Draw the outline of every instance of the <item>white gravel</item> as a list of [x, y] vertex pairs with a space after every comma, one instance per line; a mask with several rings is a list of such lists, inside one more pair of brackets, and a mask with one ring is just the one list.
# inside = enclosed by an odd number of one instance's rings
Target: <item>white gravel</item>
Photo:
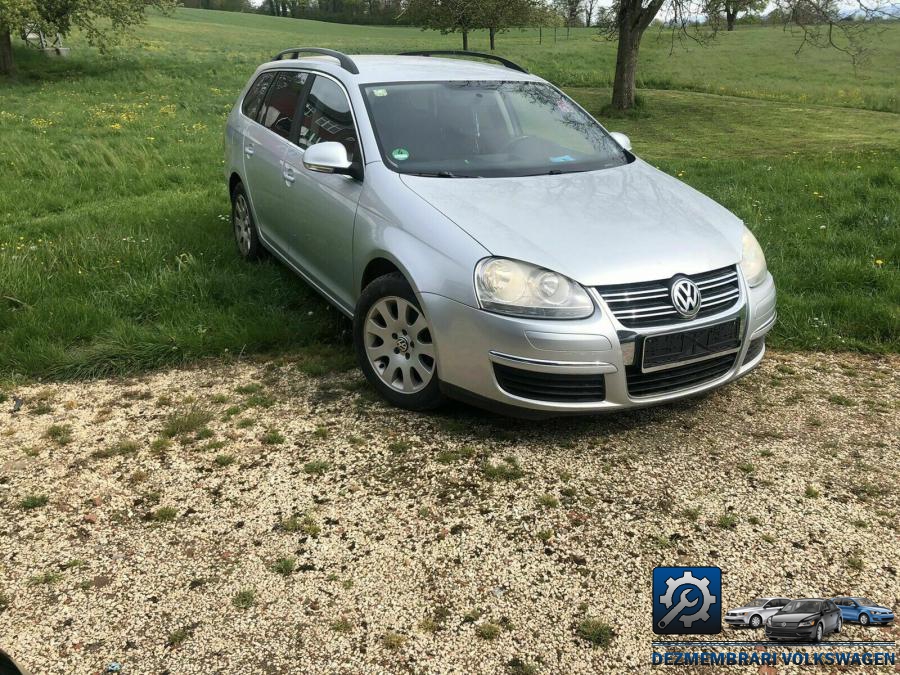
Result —
[[[900, 479], [900, 358], [836, 354], [769, 354], [759, 372], [705, 398], [625, 415], [528, 423], [499, 418], [458, 405], [430, 416], [406, 413], [380, 404], [356, 372], [310, 379], [290, 359], [216, 364], [149, 375], [140, 379], [26, 386], [10, 391], [0, 409], [0, 646], [35, 673], [92, 673], [119, 662], [123, 673], [503, 672], [514, 658], [544, 673], [651, 671], [650, 574], [657, 564], [708, 564], [722, 567], [724, 607], [736, 606], [758, 595], [819, 596], [852, 592], [900, 609]], [[166, 449], [157, 442], [170, 418], [192, 408], [213, 413], [205, 432], [174, 437]], [[577, 635], [586, 616], [608, 623], [614, 634], [607, 648], [595, 647]], [[898, 639], [898, 628], [845, 627], [844, 639]], [[293, 513], [320, 528], [316, 536], [279, 527]], [[502, 464], [523, 475], [491, 480], [484, 466]], [[293, 556], [296, 568], [286, 577], [271, 570], [273, 561]], [[251, 608], [237, 608], [232, 598], [246, 588], [256, 593]], [[724, 630], [727, 639], [754, 639], [762, 633]], [[147, 517], [167, 506], [175, 518], [161, 523]], [[488, 622], [500, 628], [493, 641], [478, 636]], [[24, 508], [24, 500], [43, 496], [47, 504]], [[20, 412], [11, 413], [13, 394], [25, 400]]]

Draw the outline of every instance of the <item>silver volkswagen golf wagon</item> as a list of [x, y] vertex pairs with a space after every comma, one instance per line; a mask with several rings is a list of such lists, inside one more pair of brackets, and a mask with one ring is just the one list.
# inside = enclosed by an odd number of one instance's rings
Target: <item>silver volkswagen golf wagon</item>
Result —
[[625, 135], [609, 132], [559, 89], [504, 58], [467, 52], [422, 52], [385, 56], [351, 56], [321, 48], [292, 48], [257, 69], [229, 115], [225, 136], [225, 163], [238, 251], [249, 260], [270, 252], [353, 320], [354, 343], [362, 370], [377, 390], [393, 404], [418, 411], [438, 406], [447, 396], [521, 415], [589, 413], [651, 405], [704, 392], [745, 375], [763, 359], [765, 335], [775, 322], [775, 288], [758, 241], [739, 219], [719, 204], [636, 157]]

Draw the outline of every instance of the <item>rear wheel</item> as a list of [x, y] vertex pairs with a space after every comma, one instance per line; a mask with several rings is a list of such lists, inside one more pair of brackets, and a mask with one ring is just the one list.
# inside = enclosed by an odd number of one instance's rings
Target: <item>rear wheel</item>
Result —
[[354, 318], [354, 342], [361, 369], [380, 394], [394, 405], [411, 410], [428, 410], [439, 406], [444, 400], [439, 384], [434, 340], [430, 324], [420, 307], [411, 286], [400, 273], [392, 273], [375, 279], [363, 291], [358, 302]]
[[244, 259], [253, 260], [261, 258], [265, 251], [259, 239], [258, 232], [250, 207], [249, 201], [242, 183], [238, 183], [234, 188], [231, 195], [232, 207], [232, 218], [233, 232], [239, 253]]

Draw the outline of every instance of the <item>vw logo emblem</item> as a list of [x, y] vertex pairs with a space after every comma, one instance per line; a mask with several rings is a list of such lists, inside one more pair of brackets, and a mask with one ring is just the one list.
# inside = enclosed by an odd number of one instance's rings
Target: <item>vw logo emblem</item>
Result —
[[785, 627], [786, 626], [786, 622], [781, 622], [780, 625], [781, 627]]
[[681, 316], [685, 318], [693, 318], [700, 311], [701, 299], [700, 290], [694, 282], [689, 279], [681, 276], [673, 281], [670, 288], [670, 296], [672, 304]]

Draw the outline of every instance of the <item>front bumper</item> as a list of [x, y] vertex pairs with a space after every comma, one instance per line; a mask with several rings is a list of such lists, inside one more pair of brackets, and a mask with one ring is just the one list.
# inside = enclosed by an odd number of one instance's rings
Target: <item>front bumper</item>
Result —
[[726, 614], [724, 620], [727, 625], [734, 626], [749, 626], [749, 623], [751, 615], [748, 614], [743, 616], [730, 616]]
[[785, 628], [765, 626], [765, 633], [767, 638], [773, 640], [813, 640], [815, 636], [816, 626], [802, 628], [796, 627], [791, 628], [789, 627]]
[[892, 622], [895, 618], [894, 614], [882, 614], [880, 615], [870, 614], [870, 623], [875, 624], [886, 624]]
[[[520, 414], [550, 415], [603, 412], [648, 406], [701, 394], [743, 376], [759, 364], [764, 354], [763, 338], [775, 322], [775, 286], [770, 274], [763, 284], [750, 290], [741, 278], [741, 298], [736, 306], [719, 314], [683, 324], [631, 330], [619, 324], [598, 294], [592, 293], [599, 310], [587, 319], [570, 321], [513, 318], [487, 312], [435, 294], [421, 293], [423, 307], [433, 327], [441, 381], [448, 394], [485, 406], [507, 410], [518, 409]], [[639, 363], [642, 339], [650, 335], [700, 328], [725, 322], [735, 318], [740, 320], [741, 344], [726, 372], [700, 384], [644, 396], [629, 395], [626, 360], [633, 349], [635, 363]], [[556, 401], [511, 394], [501, 386], [495, 373], [495, 364], [519, 369], [527, 374], [546, 374], [562, 376], [604, 375], [605, 393], [603, 400], [581, 401]], [[751, 342], [757, 350], [750, 351]]]

